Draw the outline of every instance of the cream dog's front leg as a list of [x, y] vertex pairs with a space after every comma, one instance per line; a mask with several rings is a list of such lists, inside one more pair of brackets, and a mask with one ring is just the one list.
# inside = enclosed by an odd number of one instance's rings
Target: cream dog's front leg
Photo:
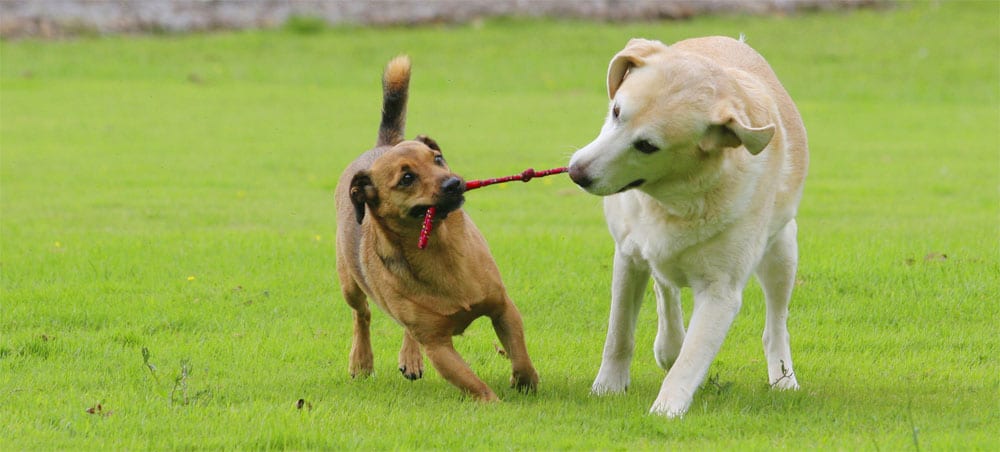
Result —
[[688, 330], [676, 361], [664, 379], [658, 396], [649, 412], [670, 417], [679, 417], [686, 413], [692, 401], [694, 393], [703, 381], [711, 364], [718, 352], [735, 317], [740, 309], [742, 292], [739, 288], [730, 284], [716, 283], [700, 289], [695, 284], [694, 295], [694, 309]]
[[644, 263], [635, 260], [616, 249], [614, 261], [611, 310], [607, 334], [600, 369], [593, 383], [591, 393], [598, 395], [624, 392], [630, 383], [630, 365], [633, 357], [636, 322], [650, 273]]

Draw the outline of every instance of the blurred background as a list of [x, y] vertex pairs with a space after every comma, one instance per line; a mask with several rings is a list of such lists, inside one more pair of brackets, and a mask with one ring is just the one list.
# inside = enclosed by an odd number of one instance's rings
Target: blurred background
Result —
[[[998, 450], [1000, 235], [1000, 1], [757, 0], [442, 0], [436, 1], [0, 0], [0, 450], [645, 450]], [[342, 169], [374, 143], [381, 107], [380, 72], [389, 58], [407, 52], [414, 62], [406, 135], [429, 134], [439, 142], [453, 170], [472, 180], [559, 166], [597, 134], [608, 111], [607, 62], [633, 36], [673, 42], [696, 36], [742, 34], [766, 58], [798, 106], [810, 136], [810, 172], [798, 218], [800, 259], [790, 326], [801, 392], [770, 392], [760, 343], [764, 314], [762, 290], [754, 282], [688, 418], [677, 424], [646, 414], [665, 375], [652, 359], [656, 325], [651, 289], [638, 322], [631, 386], [623, 397], [590, 398], [607, 327], [612, 248], [598, 198], [560, 177], [475, 191], [464, 206], [487, 240], [525, 323], [532, 357], [545, 385], [535, 397], [507, 390], [510, 364], [498, 355], [489, 322], [474, 324], [455, 345], [476, 371], [506, 402], [489, 408], [459, 402], [458, 392], [433, 371], [415, 384], [399, 376], [396, 359], [401, 329], [385, 314], [371, 316], [378, 379], [353, 382], [348, 371], [352, 316], [341, 296], [335, 274], [333, 191]]]
[[46, 37], [131, 32], [181, 32], [232, 29], [277, 27], [293, 20], [312, 19], [330, 25], [344, 24], [375, 25], [436, 23], [458, 23], [499, 16], [534, 17], [553, 17], [620, 21], [631, 20], [682, 19], [702, 14], [784, 14], [805, 10], [851, 9], [865, 7], [886, 7], [892, 3], [888, 0], [432, 0], [91, 0], [0, 0], [0, 37], [34, 36]]

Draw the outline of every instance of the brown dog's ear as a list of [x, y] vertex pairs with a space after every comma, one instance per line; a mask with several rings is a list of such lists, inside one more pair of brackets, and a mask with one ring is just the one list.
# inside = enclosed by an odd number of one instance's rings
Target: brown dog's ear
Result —
[[629, 41], [623, 50], [614, 56], [609, 65], [607, 80], [607, 86], [609, 99], [613, 99], [617, 91], [626, 77], [629, 70], [634, 67], [640, 67], [646, 64], [646, 59], [653, 54], [667, 48], [662, 42], [636, 38]]
[[351, 181], [349, 195], [355, 210], [357, 223], [361, 224], [365, 214], [365, 205], [370, 204], [374, 207], [378, 202], [378, 197], [377, 192], [371, 180], [370, 175], [367, 171], [360, 171], [354, 175]]
[[441, 151], [441, 150], [438, 144], [435, 140], [431, 138], [426, 135], [419, 135], [416, 137], [416, 141], [419, 141], [425, 144], [429, 147], [434, 150]]

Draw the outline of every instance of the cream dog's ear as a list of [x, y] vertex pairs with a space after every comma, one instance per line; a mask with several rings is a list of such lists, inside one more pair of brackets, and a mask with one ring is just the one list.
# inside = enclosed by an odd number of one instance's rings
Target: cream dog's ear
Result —
[[709, 120], [710, 124], [705, 134], [699, 142], [699, 148], [706, 152], [710, 152], [742, 145], [753, 155], [757, 155], [770, 143], [776, 129], [767, 107], [761, 100], [769, 97], [759, 91], [763, 88], [743, 77], [738, 76], [733, 79], [735, 88], [733, 92], [721, 95]]
[[743, 145], [751, 154], [757, 155], [768, 145], [775, 131], [775, 127], [772, 123], [761, 127], [753, 127], [744, 120], [735, 115], [727, 115], [727, 117], [712, 121], [705, 134], [699, 142], [699, 148], [706, 152], [716, 151], [725, 148]]
[[618, 90], [631, 68], [644, 66], [647, 58], [653, 54], [666, 48], [665, 45], [658, 41], [649, 40], [638, 38], [634, 38], [629, 41], [623, 50], [614, 56], [609, 65], [607, 80], [607, 86], [609, 99], [613, 99], [615, 94]]
[[372, 182], [368, 171], [360, 171], [352, 177], [349, 193], [350, 198], [355, 210], [357, 223], [361, 224], [365, 214], [365, 204], [371, 204], [373, 208], [377, 205], [379, 200], [376, 188]]

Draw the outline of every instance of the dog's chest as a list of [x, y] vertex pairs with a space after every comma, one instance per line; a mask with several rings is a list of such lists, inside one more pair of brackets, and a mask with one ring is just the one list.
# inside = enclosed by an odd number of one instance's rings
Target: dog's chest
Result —
[[710, 240], [721, 232], [731, 221], [731, 216], [719, 211], [708, 212], [700, 205], [690, 208], [696, 214], [680, 215], [657, 203], [634, 196], [621, 195], [607, 200], [605, 204], [605, 213], [610, 231], [620, 250], [633, 257], [641, 256], [643, 260], [654, 262], [670, 260], [700, 243]]
[[712, 240], [722, 229], [721, 225], [709, 223], [693, 224], [685, 222], [674, 222], [645, 220], [631, 225], [625, 233], [615, 237], [621, 251], [627, 255], [646, 261], [655, 267], [681, 266], [686, 261], [684, 257], [698, 250], [702, 244]]
[[709, 272], [720, 263], [716, 255], [724, 245], [727, 228], [732, 226], [732, 218], [719, 216], [699, 217], [692, 219], [681, 219], [660, 208], [652, 208], [623, 199], [621, 203], [606, 203], [606, 211], [609, 228], [616, 243], [617, 252], [635, 261], [645, 262], [659, 277], [668, 279], [676, 286], [687, 286], [691, 276]]
[[[486, 300], [498, 298], [503, 290], [495, 266], [465, 261], [450, 254], [441, 255], [429, 249], [406, 255], [399, 253], [384, 256], [374, 252], [366, 254], [364, 269], [365, 280], [376, 282], [368, 285], [371, 290], [369, 294], [377, 304], [398, 319], [405, 320], [412, 308], [442, 316], [449, 316], [476, 311], [476, 307]], [[462, 258], [468, 258], [470, 253], [453, 253]]]

